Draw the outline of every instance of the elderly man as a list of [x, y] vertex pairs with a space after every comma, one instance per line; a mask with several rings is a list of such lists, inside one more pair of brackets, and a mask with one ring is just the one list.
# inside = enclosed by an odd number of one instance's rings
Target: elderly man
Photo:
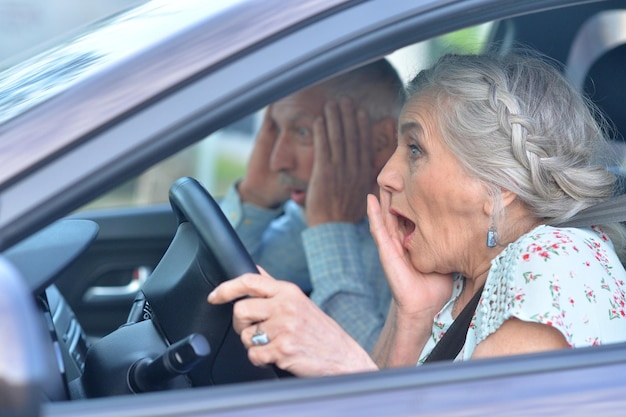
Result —
[[390, 299], [390, 293], [366, 219], [366, 194], [378, 192], [376, 177], [395, 148], [397, 119], [403, 100], [402, 82], [391, 64], [382, 59], [290, 95], [270, 105], [266, 111], [244, 178], [231, 188], [221, 203], [222, 208], [255, 262], [275, 277], [293, 282], [310, 295], [311, 299], [366, 349], [371, 349], [379, 334], [385, 319]]

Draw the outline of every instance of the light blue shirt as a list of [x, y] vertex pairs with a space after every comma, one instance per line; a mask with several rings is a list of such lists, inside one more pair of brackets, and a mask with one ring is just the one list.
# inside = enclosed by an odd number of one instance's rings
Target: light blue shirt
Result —
[[266, 209], [242, 202], [234, 186], [229, 189], [220, 206], [254, 261], [275, 278], [294, 282], [303, 289], [318, 306], [343, 327], [361, 346], [370, 351], [377, 339], [384, 323], [391, 298], [391, 294], [380, 262], [376, 246], [370, 233], [367, 218], [357, 224], [347, 223], [329, 223], [308, 228], [302, 208], [290, 200], [277, 210]]

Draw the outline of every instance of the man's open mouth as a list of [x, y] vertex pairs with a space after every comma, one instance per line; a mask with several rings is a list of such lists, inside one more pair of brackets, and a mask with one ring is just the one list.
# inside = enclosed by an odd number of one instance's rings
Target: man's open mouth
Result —
[[291, 199], [295, 201], [295, 202], [303, 207], [306, 199], [306, 194], [305, 190], [301, 189], [291, 189]]

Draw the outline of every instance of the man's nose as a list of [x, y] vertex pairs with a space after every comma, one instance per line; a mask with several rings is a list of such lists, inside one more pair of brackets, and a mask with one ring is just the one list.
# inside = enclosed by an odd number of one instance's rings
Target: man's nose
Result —
[[292, 144], [287, 134], [281, 132], [275, 143], [270, 159], [270, 169], [275, 172], [286, 171], [294, 170], [295, 161]]

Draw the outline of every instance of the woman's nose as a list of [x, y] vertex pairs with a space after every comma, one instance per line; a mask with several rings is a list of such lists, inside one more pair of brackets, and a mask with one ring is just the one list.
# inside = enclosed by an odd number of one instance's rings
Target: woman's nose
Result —
[[402, 178], [400, 174], [398, 169], [398, 165], [395, 156], [396, 154], [394, 153], [387, 162], [382, 169], [379, 174], [377, 178], [378, 185], [382, 190], [391, 191], [400, 191], [403, 185]]

